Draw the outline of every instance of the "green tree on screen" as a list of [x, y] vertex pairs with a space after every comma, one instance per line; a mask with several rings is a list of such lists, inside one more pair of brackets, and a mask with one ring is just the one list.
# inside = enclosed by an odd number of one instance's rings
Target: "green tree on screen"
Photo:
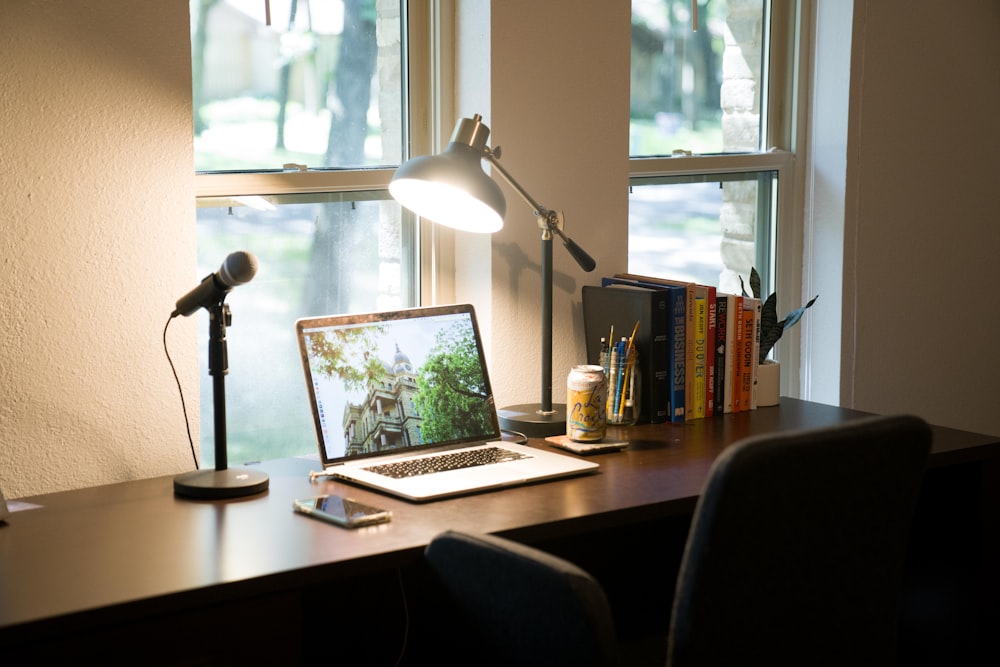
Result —
[[422, 436], [425, 442], [450, 440], [491, 430], [492, 425], [487, 401], [491, 398], [487, 392], [486, 381], [480, 365], [472, 330], [456, 326], [441, 331], [418, 377], [418, 392], [413, 400], [422, 418], [421, 426]]
[[322, 334], [313, 335], [308, 338], [309, 355], [313, 372], [332, 378], [337, 377], [344, 381], [346, 387], [352, 390], [364, 389], [383, 380], [385, 376], [385, 367], [376, 354], [376, 338], [385, 333], [385, 328], [381, 325], [373, 329], [367, 328], [326, 331]]

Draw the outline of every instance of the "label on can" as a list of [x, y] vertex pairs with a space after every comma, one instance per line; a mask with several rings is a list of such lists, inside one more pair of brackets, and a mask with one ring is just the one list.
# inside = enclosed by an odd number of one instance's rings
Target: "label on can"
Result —
[[598, 365], [579, 365], [571, 370], [567, 379], [567, 436], [572, 440], [580, 442], [592, 442], [602, 440], [606, 434], [606, 416], [607, 386], [603, 367]]

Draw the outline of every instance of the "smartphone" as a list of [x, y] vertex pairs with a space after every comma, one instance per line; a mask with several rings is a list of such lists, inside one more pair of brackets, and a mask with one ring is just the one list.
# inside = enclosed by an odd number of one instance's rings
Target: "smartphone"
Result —
[[392, 515], [390, 511], [336, 495], [325, 495], [321, 496], [295, 500], [293, 505], [294, 511], [341, 526], [350, 528], [387, 522], [391, 520]]

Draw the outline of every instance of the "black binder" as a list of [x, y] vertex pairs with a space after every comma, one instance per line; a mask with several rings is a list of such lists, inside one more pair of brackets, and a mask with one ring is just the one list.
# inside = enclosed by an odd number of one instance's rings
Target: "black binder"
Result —
[[636, 346], [641, 377], [641, 386], [639, 423], [662, 423], [670, 420], [669, 391], [671, 373], [669, 358], [671, 340], [669, 328], [670, 317], [670, 291], [617, 285], [604, 287], [587, 285], [582, 288], [582, 300], [588, 364], [600, 364], [601, 338], [607, 339], [613, 326], [615, 341], [629, 337], [637, 321]]

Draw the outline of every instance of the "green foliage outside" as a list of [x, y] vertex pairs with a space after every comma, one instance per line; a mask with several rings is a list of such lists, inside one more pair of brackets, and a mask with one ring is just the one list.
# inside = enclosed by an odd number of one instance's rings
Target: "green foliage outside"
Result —
[[721, 153], [723, 149], [721, 122], [703, 122], [690, 127], [685, 124], [672, 133], [665, 133], [654, 121], [633, 117], [630, 121], [630, 155], [636, 157], [669, 156], [676, 150], [690, 151], [694, 154], [706, 154]]

